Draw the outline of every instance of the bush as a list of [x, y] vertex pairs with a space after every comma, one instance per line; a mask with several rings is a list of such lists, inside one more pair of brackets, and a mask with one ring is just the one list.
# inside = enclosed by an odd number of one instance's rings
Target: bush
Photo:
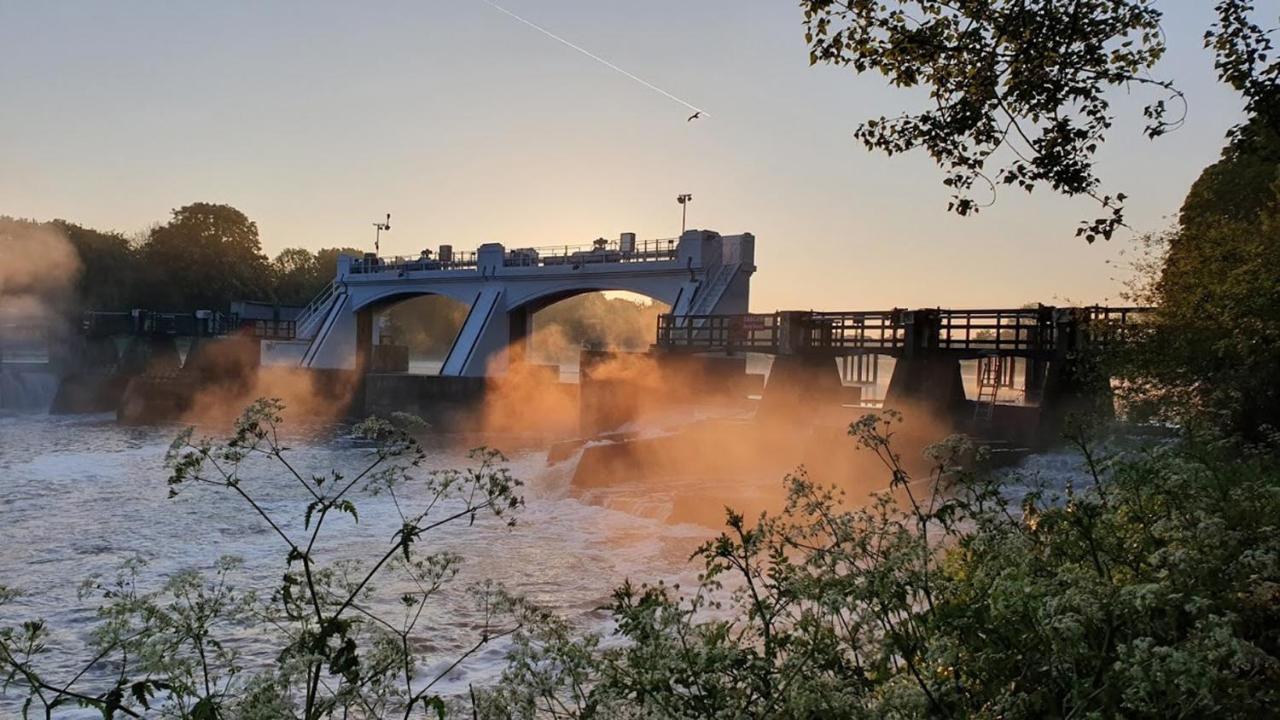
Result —
[[1102, 455], [1082, 444], [1093, 481], [1089, 487], [1030, 493], [1018, 509], [1007, 502], [1008, 480], [959, 470], [954, 462], [972, 449], [958, 438], [931, 448], [936, 469], [926, 480], [908, 477], [891, 445], [893, 419], [870, 416], [850, 428], [860, 444], [882, 457], [892, 478], [891, 488], [865, 507], [846, 507], [838, 492], [818, 487], [799, 472], [787, 479], [790, 500], [784, 513], [750, 523], [730, 511], [726, 532], [697, 551], [704, 570], [692, 593], [659, 584], [617, 589], [610, 607], [618, 628], [614, 637], [576, 636], [559, 622], [523, 632], [503, 683], [480, 697], [478, 710], [483, 717], [665, 718], [1054, 717], [1257, 717], [1268, 713], [1280, 699], [1280, 478], [1274, 454], [1222, 457], [1221, 448], [1194, 442]]

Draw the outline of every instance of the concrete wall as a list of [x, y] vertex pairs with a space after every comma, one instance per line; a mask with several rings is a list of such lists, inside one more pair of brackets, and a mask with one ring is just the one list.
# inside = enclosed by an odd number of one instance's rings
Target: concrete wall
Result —
[[466, 418], [484, 399], [488, 381], [482, 377], [457, 377], [417, 375], [397, 373], [393, 374], [371, 373], [365, 376], [363, 406], [363, 414], [386, 416], [397, 411], [416, 415], [432, 423], [456, 423]]

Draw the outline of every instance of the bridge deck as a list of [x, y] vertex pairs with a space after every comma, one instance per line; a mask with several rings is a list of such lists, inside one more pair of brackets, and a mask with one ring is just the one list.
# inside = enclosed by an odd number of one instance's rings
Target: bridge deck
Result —
[[892, 310], [829, 312], [782, 311], [771, 314], [659, 316], [656, 345], [663, 350], [680, 352], [739, 351], [772, 354], [798, 353], [835, 356], [869, 354], [903, 355], [911, 348], [960, 357], [1004, 356], [1011, 357], [1049, 358], [1076, 328], [1083, 330], [1091, 344], [1111, 342], [1151, 311], [1146, 308], [1112, 307], [1059, 308], [1043, 306], [1037, 308]]

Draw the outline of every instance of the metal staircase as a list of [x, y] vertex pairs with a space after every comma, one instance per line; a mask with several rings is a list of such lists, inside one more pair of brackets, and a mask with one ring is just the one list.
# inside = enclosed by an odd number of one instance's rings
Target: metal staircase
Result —
[[296, 319], [296, 337], [300, 339], [310, 339], [315, 337], [329, 312], [333, 301], [339, 290], [339, 285], [338, 281], [333, 281], [312, 299]]
[[688, 315], [706, 315], [711, 314], [715, 307], [738, 272], [740, 263], [731, 263], [733, 264], [720, 265], [706, 284], [699, 287], [698, 291], [689, 309]]

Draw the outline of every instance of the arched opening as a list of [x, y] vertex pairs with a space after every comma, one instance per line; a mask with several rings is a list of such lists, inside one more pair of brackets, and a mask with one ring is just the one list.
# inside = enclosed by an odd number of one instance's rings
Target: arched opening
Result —
[[376, 372], [406, 372], [411, 374], [438, 375], [444, 362], [458, 335], [469, 309], [466, 303], [444, 295], [428, 294], [424, 295], [396, 296], [380, 301], [369, 309], [371, 317], [370, 329], [372, 346], [371, 369]]
[[644, 295], [626, 291], [578, 291], [545, 297], [521, 307], [521, 311], [527, 313], [525, 359], [531, 363], [559, 367], [561, 380], [572, 382], [578, 381], [580, 353], [584, 350], [643, 352], [653, 343], [658, 316], [671, 310], [667, 304]]

